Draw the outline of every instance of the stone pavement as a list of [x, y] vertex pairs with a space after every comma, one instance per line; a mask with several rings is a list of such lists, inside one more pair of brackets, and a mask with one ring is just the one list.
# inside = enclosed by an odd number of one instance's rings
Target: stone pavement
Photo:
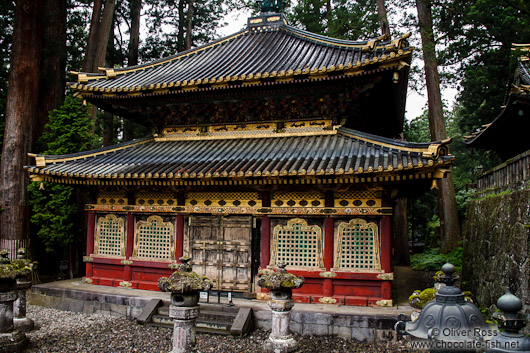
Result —
[[[354, 338], [360, 341], [369, 341], [394, 339], [393, 326], [399, 313], [405, 313], [408, 317], [413, 310], [406, 302], [416, 282], [413, 271], [396, 267], [396, 272], [402, 272], [395, 284], [395, 305], [391, 307], [360, 307], [329, 304], [310, 304], [296, 303], [291, 315], [290, 327], [292, 332], [307, 335], [320, 336], [331, 335], [347, 338]], [[141, 290], [129, 288], [101, 286], [83, 283], [79, 278], [36, 285], [32, 287], [29, 297], [30, 304], [51, 308], [75, 312], [96, 313], [123, 316], [130, 319], [137, 318], [151, 299], [161, 299], [167, 303], [169, 302], [169, 293]], [[259, 328], [270, 329], [271, 323], [271, 312], [266, 302], [267, 301], [233, 298], [234, 305], [241, 307], [252, 307], [254, 318], [254, 327]], [[226, 296], [223, 300], [226, 306]], [[217, 300], [213, 296], [211, 301]]]

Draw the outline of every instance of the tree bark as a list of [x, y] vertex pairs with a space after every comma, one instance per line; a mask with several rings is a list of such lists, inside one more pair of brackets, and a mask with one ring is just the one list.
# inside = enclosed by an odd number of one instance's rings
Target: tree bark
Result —
[[394, 264], [406, 266], [410, 265], [409, 250], [408, 222], [407, 215], [407, 197], [398, 197], [394, 205], [393, 212], [393, 220], [392, 218], [393, 226], [392, 228], [393, 232], [394, 256]]
[[178, 12], [179, 16], [178, 21], [177, 45], [177, 51], [180, 52], [184, 51], [185, 49], [184, 35], [185, 33], [185, 17], [184, 13], [185, 1], [187, 0], [179, 0], [178, 5]]
[[[139, 49], [140, 20], [142, 2], [141, 0], [131, 0], [130, 5], [131, 23], [129, 44], [128, 49], [128, 66], [138, 65]], [[123, 141], [131, 141], [134, 137], [134, 131], [132, 126], [127, 119], [123, 119]]]
[[140, 25], [140, 18], [142, 2], [141, 0], [131, 0], [130, 3], [131, 25], [130, 32], [130, 36], [128, 48], [128, 66], [133, 66], [138, 65], [139, 49]]
[[390, 30], [389, 25], [386, 8], [385, 4], [385, 0], [377, 0], [377, 8], [381, 31], [382, 35], [386, 35], [384, 36], [390, 37]]
[[83, 72], [97, 72], [99, 67], [104, 65], [106, 50], [114, 13], [115, 5], [115, 0], [105, 0], [103, 10], [101, 12], [102, 0], [95, 0], [93, 10], [89, 35], [87, 43], [87, 48], [83, 64]]
[[87, 44], [85, 56], [83, 61], [82, 72], [92, 72], [94, 65], [94, 60], [95, 56], [94, 54], [96, 50], [97, 44], [96, 40], [101, 14], [102, 0], [94, 0], [93, 10], [92, 12], [90, 28], [89, 35], [87, 40]]
[[49, 122], [48, 115], [50, 111], [61, 106], [64, 100], [66, 80], [65, 78], [66, 60], [66, 0], [45, 0], [44, 4], [42, 53], [39, 88], [39, 110], [37, 119], [34, 128], [33, 138], [35, 142], [41, 135], [44, 130], [44, 125]]
[[190, 49], [192, 46], [192, 34], [193, 26], [194, 6], [194, 1], [192, 0], [188, 0], [187, 22], [186, 35], [186, 50]]
[[0, 199], [4, 210], [0, 212], [0, 235], [3, 247], [10, 251], [19, 246], [27, 246], [29, 219], [27, 194], [28, 176], [23, 167], [30, 162], [26, 154], [34, 148], [33, 127], [36, 119], [38, 108], [39, 80], [42, 39], [42, 1], [17, 0], [15, 4], [15, 12], [10, 63], [9, 82], [7, 97], [5, 119], [5, 128], [1, 163], [0, 168]]
[[[429, 111], [428, 115], [431, 139], [433, 141], [443, 140], [447, 137], [442, 105], [437, 66], [430, 0], [416, 0], [420, 31], [422, 42], [425, 75], [428, 97], [428, 103]], [[457, 247], [458, 242], [461, 238], [461, 233], [457, 210], [453, 180], [451, 173], [447, 177], [439, 181], [438, 197], [438, 201], [440, 222], [441, 252], [446, 253]]]

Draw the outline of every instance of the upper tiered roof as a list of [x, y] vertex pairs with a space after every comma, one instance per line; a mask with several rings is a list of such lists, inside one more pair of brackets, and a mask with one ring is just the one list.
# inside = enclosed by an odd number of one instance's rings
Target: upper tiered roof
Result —
[[83, 96], [120, 97], [137, 97], [142, 95], [163, 94], [208, 88], [221, 89], [235, 85], [266, 84], [273, 82], [320, 79], [327, 77], [344, 77], [385, 70], [394, 70], [404, 67], [410, 59], [412, 50], [406, 39], [409, 35], [393, 40], [387, 40], [383, 37], [367, 41], [341, 40], [319, 35], [295, 28], [287, 24], [282, 14], [269, 14], [248, 19], [248, 27], [234, 34], [205, 45], [152, 62], [122, 69], [110, 68], [101, 68], [102, 73], [73, 73], [77, 75], [77, 82], [69, 83], [70, 87]]

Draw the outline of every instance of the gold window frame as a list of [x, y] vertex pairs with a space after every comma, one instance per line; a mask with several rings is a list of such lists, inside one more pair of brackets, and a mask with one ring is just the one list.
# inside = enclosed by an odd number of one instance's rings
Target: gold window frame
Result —
[[322, 228], [317, 225], [313, 225], [309, 226], [306, 220], [299, 218], [289, 219], [285, 226], [279, 224], [274, 227], [273, 232], [273, 237], [271, 245], [271, 255], [270, 266], [276, 266], [278, 258], [278, 249], [280, 233], [281, 231], [291, 232], [295, 230], [295, 226], [299, 224], [300, 232], [309, 232], [314, 233], [316, 245], [316, 266], [299, 266], [286, 263], [288, 269], [295, 269], [317, 271], [321, 271], [325, 269], [323, 262], [323, 249]]
[[[351, 220], [348, 222], [343, 222], [339, 223], [336, 238], [335, 236], [334, 257], [334, 266], [332, 270], [337, 271], [368, 272], [381, 271], [380, 258], [380, 252], [379, 229], [378, 225], [373, 222], [368, 222], [363, 219], [356, 218]], [[358, 228], [358, 226], [361, 230], [372, 229], [372, 255], [373, 266], [372, 268], [350, 267], [341, 267], [342, 258], [344, 235], [345, 230]]]
[[[109, 214], [104, 216], [99, 216], [96, 225], [96, 229], [94, 243], [94, 251], [93, 255], [101, 257], [118, 258], [125, 258], [125, 221], [123, 217], [119, 217], [113, 214]], [[102, 238], [102, 232], [104, 223], [117, 223], [120, 229], [119, 239], [120, 253], [119, 255], [105, 254], [100, 254], [100, 245]]]
[[[166, 262], [173, 262], [175, 259], [175, 227], [173, 222], [169, 221], [165, 222], [161, 216], [154, 215], [149, 217], [144, 221], [139, 221], [135, 222], [134, 246], [132, 258], [138, 260], [155, 261]], [[143, 227], [152, 227], [154, 223], [159, 223], [162, 228], [167, 227], [169, 235], [169, 254], [168, 258], [164, 257], [145, 256], [139, 255], [141, 242], [141, 231]]]

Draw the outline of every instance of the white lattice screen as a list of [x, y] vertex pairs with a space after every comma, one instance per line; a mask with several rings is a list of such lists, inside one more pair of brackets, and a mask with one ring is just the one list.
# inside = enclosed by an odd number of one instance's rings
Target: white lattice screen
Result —
[[164, 222], [160, 216], [151, 216], [145, 221], [138, 221], [136, 224], [134, 257], [142, 259], [163, 260], [174, 260], [174, 226], [172, 222]]
[[369, 223], [362, 219], [352, 219], [349, 223], [343, 222], [339, 224], [338, 229], [337, 242], [335, 248], [335, 263], [333, 267], [343, 269], [370, 270], [375, 270], [380, 269], [379, 242], [378, 226], [374, 222]]
[[275, 265], [279, 262], [283, 262], [290, 267], [323, 268], [322, 239], [322, 231], [320, 227], [316, 225], [309, 226], [305, 220], [297, 218], [289, 220], [286, 226], [278, 225], [274, 227], [273, 234], [271, 265]]
[[97, 222], [95, 239], [94, 250], [94, 254], [106, 256], [121, 257], [125, 256], [125, 223], [124, 219], [115, 215], [110, 214], [103, 217], [99, 217]]

